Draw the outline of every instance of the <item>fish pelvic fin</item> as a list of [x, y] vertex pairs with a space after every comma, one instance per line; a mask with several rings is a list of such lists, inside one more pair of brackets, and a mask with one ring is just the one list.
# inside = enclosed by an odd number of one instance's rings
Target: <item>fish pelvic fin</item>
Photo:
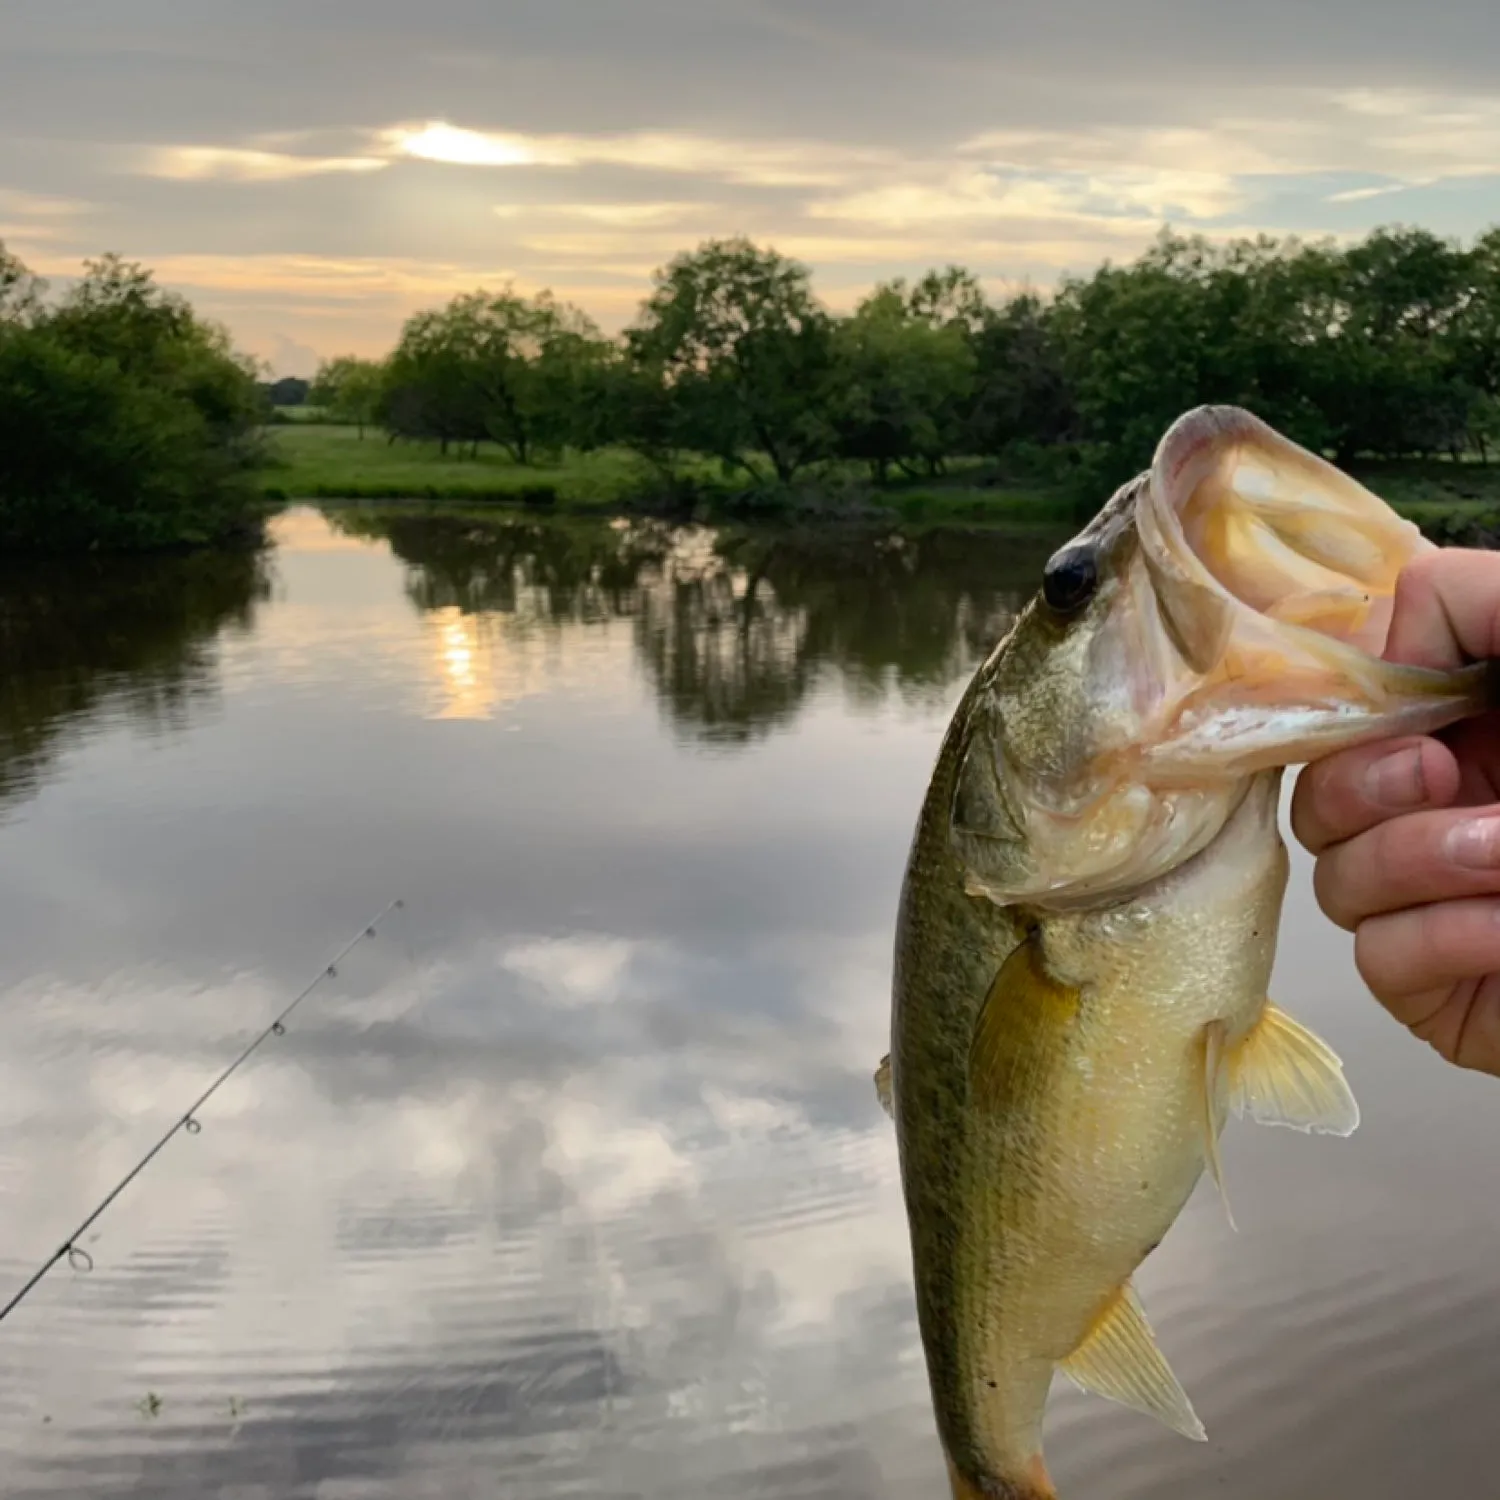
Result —
[[977, 1480], [970, 1479], [948, 1458], [947, 1467], [953, 1500], [1058, 1500], [1057, 1494], [1041, 1457], [1037, 1456], [1028, 1463], [1024, 1474], [1014, 1478], [987, 1477]]
[[1262, 1123], [1346, 1137], [1357, 1128], [1361, 1112], [1344, 1076], [1341, 1060], [1320, 1038], [1268, 1001], [1259, 1021], [1229, 1057], [1230, 1105], [1235, 1114]]
[[891, 1058], [888, 1053], [879, 1063], [874, 1074], [874, 1083], [878, 1099], [885, 1113], [894, 1119], [894, 1107], [893, 1103]]
[[1059, 1365], [1063, 1373], [1080, 1388], [1155, 1417], [1180, 1434], [1195, 1441], [1206, 1441], [1206, 1433], [1186, 1394], [1158, 1348], [1132, 1283], [1127, 1279], [1101, 1313], [1077, 1350]]
[[1202, 1083], [1200, 1099], [1200, 1114], [1208, 1168], [1219, 1193], [1231, 1230], [1237, 1229], [1225, 1182], [1219, 1139], [1218, 1102], [1225, 1059], [1226, 1024], [1220, 1020], [1209, 1023], [1204, 1032]]

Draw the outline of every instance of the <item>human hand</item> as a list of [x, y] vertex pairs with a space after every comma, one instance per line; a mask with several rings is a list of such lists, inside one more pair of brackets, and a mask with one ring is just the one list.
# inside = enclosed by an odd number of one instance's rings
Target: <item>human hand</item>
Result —
[[[1355, 934], [1355, 962], [1364, 981], [1395, 1018], [1456, 1065], [1500, 1076], [1500, 712], [1491, 712], [1433, 736], [1391, 740], [1338, 753], [1303, 770], [1291, 802], [1293, 834], [1316, 857], [1314, 887], [1319, 906], [1335, 923]], [[1445, 668], [1500, 655], [1500, 553], [1445, 548], [1411, 563], [1398, 580], [1386, 659]]]

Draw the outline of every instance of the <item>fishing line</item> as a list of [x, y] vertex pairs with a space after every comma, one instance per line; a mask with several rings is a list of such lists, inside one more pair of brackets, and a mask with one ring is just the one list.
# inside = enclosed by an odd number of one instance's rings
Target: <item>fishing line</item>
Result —
[[324, 980], [337, 976], [338, 966], [359, 943], [376, 936], [377, 927], [392, 911], [404, 908], [404, 902], [398, 898], [389, 904], [335, 955], [306, 987], [236, 1057], [111, 1190], [0, 1311], [2, 1323], [64, 1258], [78, 1272], [92, 1271], [93, 1257], [77, 1243], [128, 1187], [180, 1131], [196, 1136], [202, 1128], [196, 1114], [227, 1080], [268, 1038], [285, 1036], [287, 1019]]

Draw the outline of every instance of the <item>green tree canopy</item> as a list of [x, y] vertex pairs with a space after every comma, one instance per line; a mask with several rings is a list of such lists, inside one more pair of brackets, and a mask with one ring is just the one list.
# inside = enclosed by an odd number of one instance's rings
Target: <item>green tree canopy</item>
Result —
[[596, 327], [581, 313], [544, 292], [529, 299], [508, 288], [498, 293], [479, 291], [458, 296], [444, 308], [417, 314], [407, 322], [388, 365], [383, 406], [385, 425], [401, 436], [437, 438], [445, 452], [451, 442], [495, 441], [519, 463], [527, 464], [538, 451], [559, 449], [574, 436], [578, 402], [587, 388], [588, 371], [607, 357], [604, 342]]
[[86, 264], [84, 275], [56, 305], [47, 305], [13, 257], [0, 257], [0, 280], [10, 290], [0, 306], [0, 542], [16, 549], [143, 548], [218, 540], [258, 532], [259, 514], [250, 478], [263, 456], [259, 440], [260, 404], [254, 364], [234, 351], [224, 330], [199, 318], [185, 300], [156, 286], [149, 272], [114, 255]]
[[838, 379], [833, 411], [842, 455], [867, 462], [881, 482], [892, 464], [907, 468], [920, 463], [930, 473], [937, 472], [946, 458], [962, 451], [976, 364], [966, 326], [961, 321], [930, 319], [914, 312], [899, 283], [877, 289], [838, 329]]
[[366, 427], [377, 421], [386, 384], [387, 374], [385, 362], [345, 355], [321, 363], [307, 395], [311, 404], [324, 408], [334, 421], [357, 426], [361, 441]]
[[835, 443], [831, 408], [836, 378], [834, 321], [813, 295], [808, 268], [742, 238], [711, 241], [675, 259], [655, 276], [655, 288], [631, 334], [638, 367], [658, 373], [680, 407], [680, 430], [693, 447], [754, 473], [754, 454], [765, 454], [778, 481], [789, 484], [805, 467], [829, 456]]

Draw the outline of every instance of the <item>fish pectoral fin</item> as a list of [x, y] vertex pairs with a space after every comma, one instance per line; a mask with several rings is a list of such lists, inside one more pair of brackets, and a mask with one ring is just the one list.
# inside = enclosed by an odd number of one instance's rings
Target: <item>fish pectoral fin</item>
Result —
[[1234, 1050], [1229, 1062], [1231, 1109], [1259, 1123], [1282, 1125], [1302, 1131], [1349, 1136], [1359, 1124], [1359, 1107], [1344, 1076], [1340, 1058], [1318, 1037], [1268, 1001], [1257, 1025]]
[[1215, 1021], [1206, 1026], [1204, 1034], [1202, 1084], [1200, 1099], [1200, 1117], [1205, 1145], [1205, 1154], [1210, 1173], [1217, 1188], [1231, 1229], [1237, 1230], [1225, 1183], [1220, 1148], [1217, 1104], [1225, 1058], [1225, 1040], [1227, 1028], [1223, 1021]]
[[887, 1115], [894, 1119], [891, 1060], [888, 1053], [880, 1062], [874, 1074], [874, 1083], [879, 1102]]
[[1035, 931], [1011, 952], [999, 969], [977, 1018], [968, 1057], [970, 1087], [976, 1103], [993, 1108], [1003, 1103], [1013, 1079], [1025, 1075], [1071, 1027], [1078, 1013], [1082, 991], [1055, 978], [1048, 970]]
[[1206, 1434], [1186, 1395], [1158, 1347], [1131, 1282], [1126, 1280], [1081, 1344], [1059, 1367], [1079, 1388], [1155, 1417], [1180, 1434], [1196, 1441], [1206, 1441]]

